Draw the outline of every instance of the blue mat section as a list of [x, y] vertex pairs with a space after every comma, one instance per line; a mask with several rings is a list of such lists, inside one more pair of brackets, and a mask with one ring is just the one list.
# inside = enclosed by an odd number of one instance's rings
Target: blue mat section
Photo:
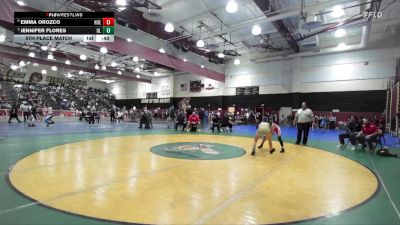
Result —
[[[36, 123], [36, 127], [28, 127], [28, 123], [19, 123], [15, 122], [11, 123], [0, 123], [0, 138], [5, 138], [19, 136], [49, 136], [67, 134], [92, 133], [104, 133], [102, 132], [119, 133], [137, 132], [146, 131], [143, 129], [139, 129], [137, 123], [123, 122], [125, 123], [112, 123], [105, 121], [100, 122], [100, 124], [90, 125], [85, 122], [70, 120], [72, 121], [58, 121], [52, 126], [46, 129], [44, 122], [40, 122]], [[310, 131], [309, 138], [310, 141], [315, 140], [321, 141], [338, 142], [338, 135], [344, 131], [338, 130], [327, 130], [323, 133], [320, 129], [314, 131]], [[256, 125], [238, 125], [233, 128], [234, 135], [238, 135], [253, 136], [256, 132]], [[287, 127], [281, 126], [283, 139], [296, 139], [297, 130], [293, 127]], [[164, 122], [156, 122], [153, 123], [153, 129], [150, 131], [158, 131], [173, 132], [173, 129], [167, 129], [167, 124]], [[385, 137], [386, 141], [385, 145], [395, 147], [399, 142], [399, 138], [386, 134]], [[211, 133], [210, 129], [206, 128], [201, 131], [204, 133]]]

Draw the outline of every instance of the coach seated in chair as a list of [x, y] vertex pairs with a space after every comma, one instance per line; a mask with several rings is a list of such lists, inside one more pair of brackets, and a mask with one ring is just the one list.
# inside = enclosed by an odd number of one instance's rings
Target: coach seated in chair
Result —
[[211, 128], [210, 128], [213, 133], [215, 129], [216, 127], [217, 129], [217, 131], [220, 132], [221, 123], [221, 119], [218, 113], [214, 113], [212, 119], [212, 124]]
[[347, 124], [345, 133], [339, 135], [339, 137], [340, 145], [336, 146], [339, 148], [345, 148], [345, 139], [349, 139], [349, 140], [352, 145], [352, 146], [351, 150], [355, 150], [356, 146], [356, 135], [361, 131], [362, 127], [362, 125], [360, 121], [358, 121], [358, 118], [354, 116], [351, 116], [351, 118], [349, 122]]
[[192, 112], [192, 113], [189, 117], [189, 130], [192, 132], [196, 132], [198, 127], [200, 123], [200, 119], [198, 115], [197, 116], [196, 112]]
[[230, 117], [228, 113], [226, 113], [222, 118], [221, 124], [221, 128], [224, 130], [226, 130], [228, 128], [230, 132], [232, 132], [232, 128], [233, 126], [231, 122], [230, 121]]
[[146, 129], [150, 129], [152, 126], [151, 116], [148, 112], [144, 111], [145, 112], [142, 112], [140, 120], [139, 128], [143, 128], [143, 124], [144, 124], [144, 128]]
[[175, 130], [177, 131], [179, 126], [182, 126], [182, 131], [184, 131], [186, 127], [187, 123], [187, 121], [186, 112], [182, 110], [179, 110], [176, 116], [175, 126]]
[[374, 142], [377, 142], [378, 134], [379, 134], [379, 130], [377, 126], [369, 121], [368, 119], [364, 118], [363, 121], [362, 129], [361, 130], [356, 136], [358, 143], [362, 145], [362, 150], [365, 150], [367, 143], [371, 152], [372, 151], [374, 150], [372, 143]]

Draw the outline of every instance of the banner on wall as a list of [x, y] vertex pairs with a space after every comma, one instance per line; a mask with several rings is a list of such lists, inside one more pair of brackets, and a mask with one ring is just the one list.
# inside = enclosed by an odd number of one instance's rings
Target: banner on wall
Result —
[[163, 84], [165, 85], [161, 85], [161, 89], [160, 94], [162, 96], [169, 96], [171, 92], [169, 87], [171, 87], [167, 84]]
[[259, 86], [251, 86], [249, 87], [240, 87], [236, 88], [236, 95], [258, 95], [259, 93]]
[[3, 69], [5, 68], [1, 69], [0, 75], [3, 76], [7, 77], [8, 78], [16, 78], [21, 79], [25, 78], [26, 74], [27, 73], [15, 71], [10, 69]]
[[201, 90], [202, 86], [201, 81], [190, 81], [190, 92], [201, 92]]
[[141, 103], [148, 104], [168, 104], [170, 103], [170, 99], [141, 99]]
[[146, 94], [146, 99], [157, 99], [157, 92], [149, 92], [147, 93]]
[[49, 83], [65, 84], [77, 86], [77, 85], [82, 86], [87, 86], [87, 81], [83, 80], [79, 80], [71, 79], [63, 77], [49, 76], [47, 76], [45, 81]]

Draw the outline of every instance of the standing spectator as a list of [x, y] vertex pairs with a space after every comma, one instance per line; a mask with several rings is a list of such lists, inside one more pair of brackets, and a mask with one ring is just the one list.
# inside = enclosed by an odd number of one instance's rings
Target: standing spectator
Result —
[[201, 107], [198, 113], [200, 120], [200, 124], [202, 129], [203, 127], [203, 130], [205, 126], [206, 116], [204, 109], [204, 108]]
[[111, 123], [115, 122], [115, 111], [114, 106], [110, 111], [110, 115]]
[[335, 114], [331, 114], [329, 118], [329, 129], [335, 130], [334, 129], [336, 128], [336, 118]]
[[16, 104], [14, 103], [11, 108], [10, 113], [10, 115], [8, 123], [11, 123], [11, 121], [14, 117], [19, 123], [21, 122], [18, 117], [18, 109]]
[[[302, 108], [297, 111], [295, 115], [295, 118], [293, 122], [294, 127], [297, 123], [297, 139], [295, 145], [299, 145], [302, 139], [302, 145], [307, 145], [307, 141], [310, 127], [311, 127], [311, 123], [313, 119], [313, 113], [311, 109], [307, 108], [306, 102], [302, 102]], [[303, 138], [302, 136], [303, 133]]]
[[178, 113], [177, 118], [175, 125], [175, 130], [177, 131], [179, 125], [183, 126], [182, 127], [182, 131], [184, 131], [186, 127], [187, 123], [187, 118], [185, 113], [183, 109], [182, 111], [181, 108]]
[[24, 122], [25, 122], [30, 118], [28, 118], [30, 114], [29, 106], [24, 100], [20, 106], [21, 112], [22, 110]]
[[175, 119], [176, 115], [175, 114], [175, 110], [173, 105], [170, 105], [172, 106], [168, 109], [167, 114], [167, 128], [170, 128], [171, 123], [173, 126]]

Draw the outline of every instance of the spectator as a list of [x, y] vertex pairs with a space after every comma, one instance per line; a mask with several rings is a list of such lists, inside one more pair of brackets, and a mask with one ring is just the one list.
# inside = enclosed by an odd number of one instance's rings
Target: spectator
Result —
[[358, 120], [358, 118], [354, 116], [351, 116], [351, 118], [346, 127], [346, 132], [342, 134], [339, 135], [339, 137], [340, 145], [336, 146], [339, 148], [344, 148], [345, 144], [343, 139], [348, 138], [353, 147], [350, 149], [354, 151], [356, 147], [356, 135], [361, 131], [362, 125]]
[[10, 115], [8, 123], [11, 123], [11, 121], [14, 117], [19, 123], [21, 122], [18, 117], [18, 108], [16, 104], [14, 103], [11, 108], [10, 113]]
[[364, 118], [363, 121], [362, 129], [361, 130], [356, 136], [358, 143], [362, 145], [362, 150], [365, 150], [366, 146], [366, 142], [368, 145], [371, 152], [373, 149], [373, 147], [372, 142], [376, 142], [377, 140], [378, 132], [378, 128], [375, 124], [371, 123], [368, 119]]

